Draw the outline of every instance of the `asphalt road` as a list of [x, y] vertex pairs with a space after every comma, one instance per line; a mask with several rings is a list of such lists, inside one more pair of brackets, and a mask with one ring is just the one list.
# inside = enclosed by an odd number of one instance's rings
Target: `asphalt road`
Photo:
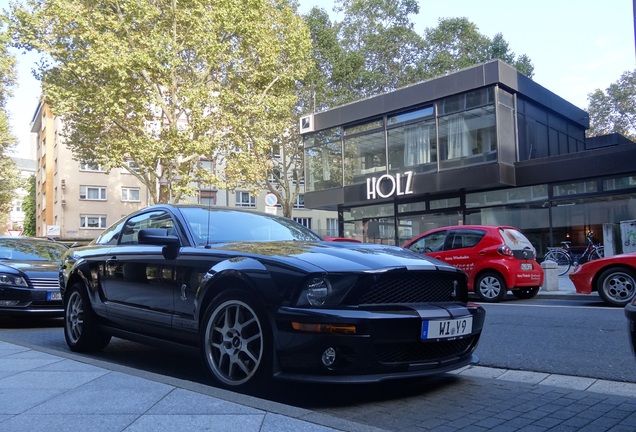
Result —
[[636, 362], [629, 343], [626, 317], [622, 308], [608, 307], [597, 298], [572, 300], [544, 299], [537, 298], [529, 301], [508, 301], [496, 304], [483, 304], [487, 312], [485, 329], [476, 352], [480, 359], [480, 365], [507, 369], [524, 370], [636, 383]]

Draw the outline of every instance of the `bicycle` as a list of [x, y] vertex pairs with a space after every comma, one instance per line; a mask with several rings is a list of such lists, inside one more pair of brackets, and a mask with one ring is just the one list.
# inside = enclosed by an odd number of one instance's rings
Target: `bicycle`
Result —
[[544, 260], [550, 260], [557, 263], [559, 276], [566, 274], [570, 269], [586, 262], [605, 257], [604, 256], [604, 246], [595, 243], [592, 237], [593, 233], [591, 230], [586, 236], [588, 244], [583, 253], [579, 256], [574, 255], [570, 248], [571, 241], [561, 241], [562, 247], [556, 247], [548, 248], [548, 252], [544, 255]]

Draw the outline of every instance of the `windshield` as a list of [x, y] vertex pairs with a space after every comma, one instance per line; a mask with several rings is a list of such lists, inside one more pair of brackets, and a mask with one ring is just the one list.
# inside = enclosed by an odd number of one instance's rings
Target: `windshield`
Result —
[[0, 239], [0, 260], [25, 261], [60, 261], [62, 254], [68, 249], [64, 245], [50, 241], [25, 239], [18, 237], [14, 239]]
[[278, 216], [255, 213], [225, 210], [211, 209], [199, 207], [184, 207], [181, 211], [194, 235], [198, 244], [244, 241], [253, 242], [278, 241], [320, 241], [320, 237], [303, 226], [292, 220]]

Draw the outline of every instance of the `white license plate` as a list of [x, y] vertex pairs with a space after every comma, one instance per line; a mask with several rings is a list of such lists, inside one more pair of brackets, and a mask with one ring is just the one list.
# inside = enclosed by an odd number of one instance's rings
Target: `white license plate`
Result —
[[50, 301], [55, 301], [60, 300], [62, 299], [61, 294], [59, 291], [57, 292], [47, 292], [47, 300]]
[[441, 320], [423, 321], [422, 328], [421, 339], [427, 339], [452, 338], [470, 334], [472, 331], [473, 316], [449, 320]]
[[521, 263], [521, 269], [524, 270], [532, 270], [533, 268], [533, 264], [531, 263]]

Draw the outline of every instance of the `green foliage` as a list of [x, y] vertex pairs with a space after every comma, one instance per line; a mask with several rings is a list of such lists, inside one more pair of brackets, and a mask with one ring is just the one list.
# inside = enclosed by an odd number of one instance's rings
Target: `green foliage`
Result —
[[508, 44], [500, 32], [492, 39], [480, 33], [477, 26], [466, 18], [446, 18], [438, 20], [438, 26], [434, 28], [427, 28], [424, 33], [425, 45], [423, 60], [426, 66], [426, 72], [429, 77], [444, 75], [481, 63], [495, 59], [499, 59], [515, 67], [521, 72], [531, 78], [533, 74], [533, 67], [529, 58], [525, 55], [517, 57], [509, 48]]
[[36, 236], [36, 179], [35, 175], [31, 175], [26, 181], [25, 187], [27, 194], [24, 198], [22, 206], [24, 214], [23, 233], [24, 236]]
[[9, 96], [11, 96], [12, 87], [15, 83], [15, 59], [9, 52], [8, 36], [3, 27], [0, 33], [0, 225], [8, 223], [8, 217], [18, 184], [17, 180], [19, 176], [12, 160], [8, 154], [15, 144], [15, 138], [11, 132], [6, 111], [6, 102]]
[[[314, 8], [305, 16], [313, 42], [312, 56], [315, 60], [315, 67], [308, 77], [307, 83], [312, 92], [301, 95], [307, 109], [302, 112], [317, 111], [383, 93], [495, 59], [500, 59], [531, 78], [535, 70], [527, 55], [516, 56], [500, 33], [491, 38], [480, 33], [476, 25], [465, 18], [447, 18], [439, 20], [437, 27], [425, 29], [424, 34], [419, 36], [414, 30], [411, 17], [419, 13], [418, 3], [414, 0], [338, 0], [335, 10], [343, 15], [343, 20], [331, 22], [327, 13], [320, 8]], [[307, 98], [310, 93], [314, 100]]]
[[[47, 59], [39, 68], [45, 100], [50, 103], [54, 112], [64, 117], [66, 142], [78, 160], [99, 163], [106, 168], [123, 166], [130, 159], [140, 167], [134, 174], [149, 187], [153, 202], [164, 202], [169, 199], [167, 183], [171, 183], [173, 199], [193, 195], [192, 183], [228, 189], [257, 183], [266, 177], [266, 166], [259, 157], [270, 149], [273, 139], [281, 135], [295, 115], [296, 83], [306, 74], [310, 44], [307, 28], [285, 0], [239, 0], [215, 2], [213, 8], [208, 0], [178, 1], [174, 0], [27, 0], [26, 6], [12, 5], [10, 27], [16, 46], [44, 54]], [[211, 159], [217, 168], [212, 172], [201, 167], [201, 159]], [[157, 190], [161, 178], [169, 181]]]
[[596, 136], [614, 133], [618, 133], [629, 138], [636, 142], [636, 70], [623, 73], [619, 80], [612, 84], [604, 91], [598, 89], [588, 95], [588, 99], [589, 103], [588, 110], [590, 117], [590, 128], [588, 131], [588, 136]]

